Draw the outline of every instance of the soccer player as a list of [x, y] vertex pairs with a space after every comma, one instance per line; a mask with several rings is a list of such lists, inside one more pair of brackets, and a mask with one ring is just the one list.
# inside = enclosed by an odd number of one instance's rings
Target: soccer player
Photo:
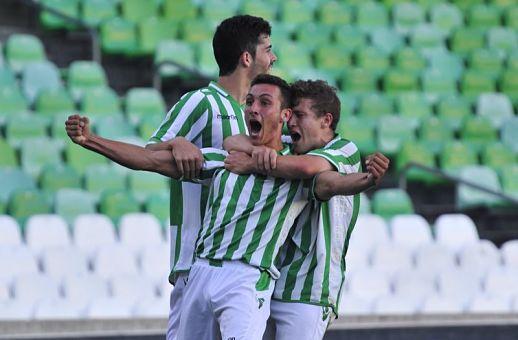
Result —
[[[280, 278], [276, 281], [274, 293], [271, 303], [271, 318], [274, 324], [276, 340], [301, 339], [315, 340], [322, 339], [329, 322], [331, 313], [335, 314], [345, 274], [345, 256], [349, 239], [358, 215], [359, 203], [359, 195], [351, 195], [357, 192], [354, 181], [344, 185], [350, 174], [361, 171], [359, 151], [353, 143], [339, 137], [335, 132], [339, 118], [340, 104], [333, 88], [322, 81], [297, 81], [292, 86], [292, 94], [294, 102], [293, 115], [287, 124], [293, 141], [293, 149], [298, 154], [305, 154], [307, 164], [324, 161], [332, 164], [335, 170], [324, 173], [316, 180], [326, 184], [317, 186], [316, 195], [326, 201], [309, 203], [304, 209], [281, 252], [278, 262], [280, 267]], [[266, 157], [260, 157], [260, 152], [256, 152], [254, 160], [251, 156], [255, 148], [242, 136], [229, 137], [225, 142], [225, 146], [230, 149], [245, 151], [251, 155], [227, 159], [228, 168], [238, 172], [258, 171], [286, 178], [299, 176], [285, 166], [289, 157], [270, 157], [273, 153], [266, 153]], [[381, 154], [369, 155], [367, 168], [379, 181], [388, 167], [389, 160]]]
[[[151, 150], [169, 150], [171, 144], [163, 142], [171, 141], [177, 145], [172, 149], [179, 171], [187, 178], [194, 178], [203, 160], [202, 156], [198, 148], [210, 147], [221, 148], [224, 138], [236, 134], [247, 132], [241, 106], [250, 87], [250, 82], [258, 74], [267, 73], [276, 60], [270, 41], [271, 28], [268, 22], [258, 17], [244, 15], [232, 17], [223, 21], [217, 28], [213, 38], [214, 55], [219, 68], [219, 77], [217, 82], [211, 82], [207, 87], [185, 94], [169, 112], [160, 126], [151, 138], [146, 147]], [[168, 340], [174, 339], [179, 323], [180, 308], [184, 289], [193, 260], [194, 245], [200, 228], [208, 193], [208, 189], [198, 184], [171, 180], [170, 208], [171, 258], [172, 269], [169, 280], [176, 285], [171, 293], [170, 308], [167, 335]], [[184, 143], [182, 139], [174, 137], [184, 137], [189, 143]]]
[[[279, 273], [273, 262], [295, 219], [307, 202], [305, 191], [301, 180], [284, 180], [271, 177], [251, 175], [241, 176], [222, 169], [215, 174], [212, 180], [207, 208], [202, 229], [197, 240], [195, 254], [197, 259], [190, 273], [184, 299], [178, 337], [182, 339], [211, 339], [219, 337], [241, 339], [261, 339], [269, 313], [270, 298], [273, 289], [272, 280], [278, 278]], [[288, 85], [278, 77], [263, 75], [255, 79], [246, 100], [246, 118], [252, 144], [257, 146], [264, 145], [283, 154], [289, 154], [289, 149], [281, 143], [282, 123], [289, 118], [291, 111], [288, 107], [290, 94]], [[173, 157], [169, 151], [152, 151], [129, 144], [107, 140], [89, 133], [87, 118], [72, 115], [66, 122], [67, 132], [73, 141], [89, 149], [102, 154], [126, 167], [157, 172], [176, 178], [181, 177]], [[204, 152], [206, 169], [218, 162], [207, 157], [218, 152], [207, 148]], [[314, 173], [306, 172], [308, 178], [323, 170], [331, 169], [328, 162], [321, 168], [314, 168]], [[359, 180], [370, 187], [371, 181], [363, 173]], [[308, 170], [293, 168], [296, 172], [304, 173]]]

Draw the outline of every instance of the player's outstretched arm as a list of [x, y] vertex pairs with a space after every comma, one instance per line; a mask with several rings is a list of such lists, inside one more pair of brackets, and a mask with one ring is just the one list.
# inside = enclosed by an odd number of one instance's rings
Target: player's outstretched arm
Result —
[[321, 200], [328, 200], [332, 197], [338, 195], [354, 195], [364, 191], [376, 185], [374, 177], [368, 173], [355, 173], [343, 175], [336, 171], [324, 171], [316, 176], [314, 186], [314, 192], [316, 197]]
[[155, 172], [174, 178], [180, 178], [180, 174], [177, 168], [172, 155], [170, 151], [152, 151], [139, 146], [107, 139], [91, 134], [89, 128], [89, 121], [87, 117], [82, 117], [78, 115], [73, 115], [68, 117], [65, 123], [66, 130], [68, 135], [73, 142], [81, 146], [106, 157], [119, 164], [131, 169]]

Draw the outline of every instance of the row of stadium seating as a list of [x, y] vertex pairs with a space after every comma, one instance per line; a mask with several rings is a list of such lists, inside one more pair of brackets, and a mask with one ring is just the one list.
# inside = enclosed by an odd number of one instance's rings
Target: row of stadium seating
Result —
[[[0, 319], [108, 317], [113, 315], [122, 317], [149, 316], [158, 317], [167, 310], [168, 285], [166, 281], [168, 249], [158, 220], [149, 214], [126, 214], [116, 229], [108, 217], [96, 214], [79, 216], [71, 226], [71, 234], [65, 221], [59, 215], [36, 215], [31, 217], [23, 233], [15, 220], [8, 216], [0, 216], [2, 232], [0, 253], [10, 256], [0, 256]], [[516, 307], [518, 258], [518, 241], [508, 241], [499, 250], [491, 242], [479, 239], [475, 225], [469, 217], [460, 214], [442, 215], [435, 222], [433, 228], [419, 215], [397, 215], [387, 223], [381, 216], [362, 214], [359, 219], [350, 243], [347, 284], [341, 300], [341, 314], [414, 314], [419, 313], [510, 312]], [[150, 299], [158, 306], [151, 311], [139, 305]], [[53, 312], [48, 311], [49, 300], [62, 307]], [[106, 307], [106, 312], [98, 311], [98, 303]], [[38, 289], [34, 289], [35, 279], [38, 283]]]

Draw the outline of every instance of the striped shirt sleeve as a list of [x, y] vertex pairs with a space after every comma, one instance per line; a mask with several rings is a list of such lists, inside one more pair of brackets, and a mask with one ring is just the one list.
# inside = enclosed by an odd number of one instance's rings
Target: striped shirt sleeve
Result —
[[208, 114], [210, 110], [210, 105], [205, 94], [200, 89], [186, 94], [172, 107], [159, 127], [150, 139], [148, 144], [157, 143], [167, 141], [179, 136], [185, 137], [189, 141], [195, 140], [201, 133], [208, 119]]
[[215, 172], [220, 169], [224, 168], [224, 161], [228, 153], [224, 150], [216, 148], [202, 148], [201, 151], [204, 158], [204, 161], [200, 175], [198, 179], [193, 180], [193, 182], [209, 186]]
[[345, 174], [358, 172], [359, 167], [361, 158], [360, 159], [360, 154], [355, 144], [350, 142], [345, 145], [339, 148], [325, 148], [309, 151], [307, 155], [322, 157], [332, 164], [338, 172]]

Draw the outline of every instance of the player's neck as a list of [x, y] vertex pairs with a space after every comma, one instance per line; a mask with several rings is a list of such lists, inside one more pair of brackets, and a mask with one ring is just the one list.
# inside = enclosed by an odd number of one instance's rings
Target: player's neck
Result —
[[243, 104], [248, 93], [250, 86], [250, 80], [240, 72], [236, 70], [236, 71], [229, 75], [225, 76], [220, 76], [217, 82], [220, 86], [232, 96], [238, 103]]

